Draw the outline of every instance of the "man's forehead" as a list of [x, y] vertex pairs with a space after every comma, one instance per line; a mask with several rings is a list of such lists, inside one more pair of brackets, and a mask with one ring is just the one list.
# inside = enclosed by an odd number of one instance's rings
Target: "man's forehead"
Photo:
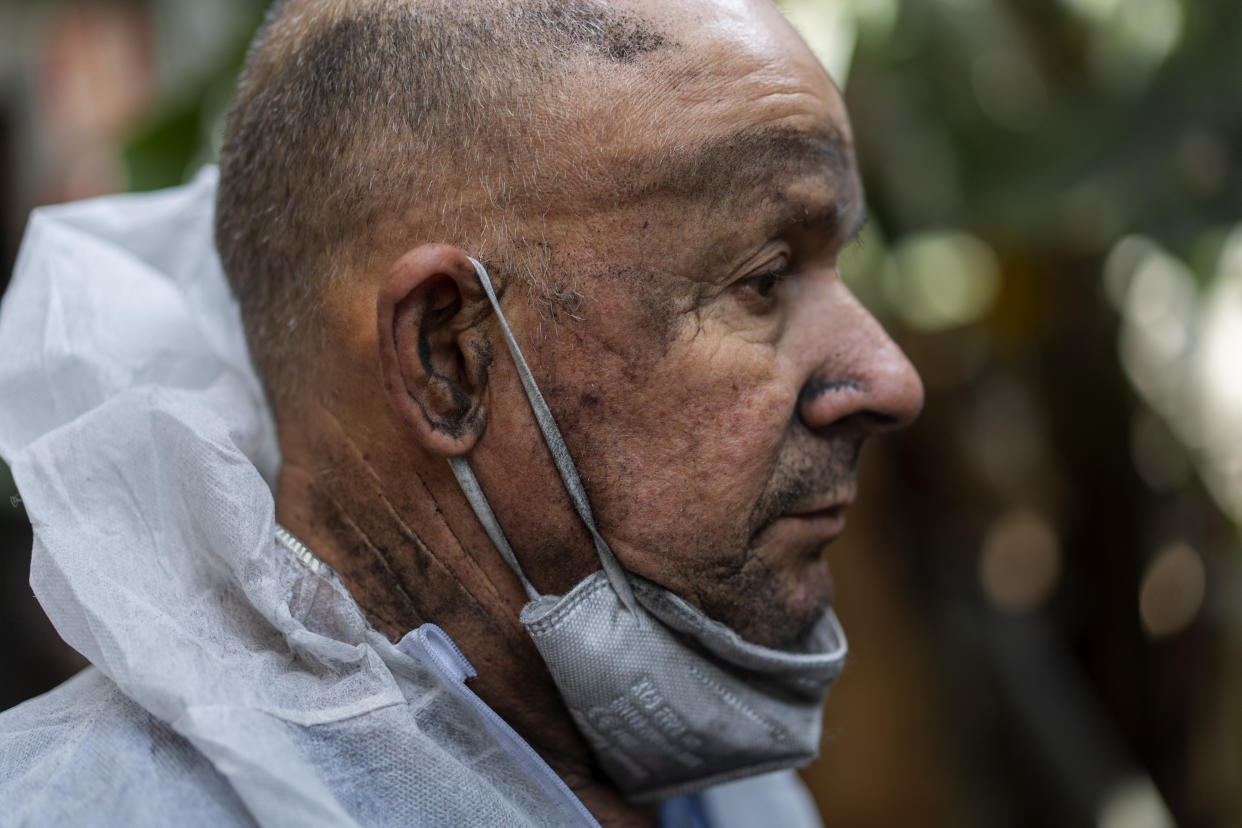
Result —
[[[624, 189], [586, 187], [604, 198], [666, 194], [689, 188], [699, 193], [739, 189], [747, 176], [819, 169], [839, 181], [853, 174], [852, 136], [841, 97], [822, 66], [771, 3], [746, 0], [711, 0], [686, 4], [676, 19], [652, 21], [658, 27], [681, 26], [665, 32], [672, 46], [613, 76], [590, 78], [582, 87], [582, 98], [572, 106], [582, 120], [571, 132], [569, 147], [577, 143], [580, 151], [569, 150], [582, 169], [608, 170]], [[646, 9], [665, 5], [651, 0], [636, 5]], [[720, 19], [702, 17], [710, 12]]]
[[750, 127], [688, 145], [675, 145], [632, 159], [625, 176], [627, 195], [636, 198], [655, 196], [728, 198], [748, 195], [757, 187], [768, 185], [780, 188], [799, 182], [806, 197], [814, 197], [816, 189], [836, 191], [852, 180], [854, 170], [853, 151], [849, 141], [834, 124], [824, 121], [805, 129], [784, 125]]
[[719, 40], [743, 41], [750, 44], [779, 44], [785, 33], [790, 28], [772, 0], [605, 0], [610, 7], [636, 16], [640, 16], [662, 27], [680, 42], [690, 44], [696, 41]]
[[[727, 93], [754, 100], [758, 96], [807, 95], [820, 98], [827, 105], [833, 120], [844, 122], [844, 109], [836, 89], [826, 71], [796, 31], [770, 0], [608, 0], [609, 5], [643, 20], [672, 48], [660, 50], [658, 71], [646, 74], [648, 90], [663, 92], [662, 98], [673, 108], [696, 110]], [[634, 84], [634, 91], [641, 94], [643, 84]]]

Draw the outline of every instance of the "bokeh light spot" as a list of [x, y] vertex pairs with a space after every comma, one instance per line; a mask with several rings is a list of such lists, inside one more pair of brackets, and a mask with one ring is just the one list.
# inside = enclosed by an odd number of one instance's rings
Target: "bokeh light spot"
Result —
[[1181, 632], [1194, 620], [1202, 606], [1205, 594], [1206, 576], [1202, 560], [1197, 552], [1184, 542], [1178, 542], [1161, 549], [1150, 563], [1141, 581], [1139, 600], [1142, 623], [1149, 636], [1156, 639], [1166, 638]]
[[1123, 0], [1063, 0], [1064, 4], [1084, 17], [1102, 22], [1109, 20]]
[[1192, 342], [1192, 334], [1198, 310], [1197, 288], [1192, 274], [1178, 261], [1162, 251], [1153, 250], [1141, 262], [1129, 280], [1122, 311], [1124, 324], [1120, 346], [1121, 361], [1128, 375], [1138, 389], [1151, 399], [1163, 404], [1171, 395], [1180, 395], [1185, 377], [1183, 363]]
[[1098, 828], [1175, 828], [1175, 822], [1160, 794], [1150, 779], [1145, 776], [1134, 776], [1115, 786], [1104, 801], [1097, 823]]
[[1028, 612], [1041, 606], [1053, 593], [1058, 583], [1061, 569], [1061, 546], [1056, 532], [1046, 519], [1033, 511], [1015, 510], [1004, 515], [993, 523], [986, 534], [979, 563], [979, 575], [985, 594], [992, 605], [1003, 611], [1014, 613]]
[[1114, 245], [1107, 258], [1104, 270], [1104, 287], [1109, 300], [1118, 311], [1124, 311], [1126, 298], [1132, 278], [1145, 259], [1158, 248], [1149, 240], [1139, 235], [1130, 235], [1121, 239]]
[[1048, 103], [1047, 90], [1041, 75], [1027, 55], [1017, 51], [992, 50], [979, 55], [972, 64], [971, 81], [976, 100], [980, 108], [989, 119], [1000, 127], [1016, 132], [1028, 132], [1036, 130], [1044, 121]]
[[846, 87], [849, 69], [857, 37], [857, 24], [854, 16], [845, 4], [819, 2], [815, 0], [781, 0], [778, 4], [787, 19], [804, 40], [838, 86], [842, 89]]
[[1169, 56], [1181, 40], [1184, 14], [1180, 0], [1115, 0], [1110, 3], [1098, 3], [1101, 9], [1107, 9], [1107, 15], [1093, 15], [1096, 24], [1089, 50], [1089, 63], [1100, 86], [1119, 92], [1136, 92], [1146, 87], [1154, 72]]
[[896, 268], [886, 274], [885, 291], [891, 305], [913, 329], [928, 332], [947, 330], [975, 322], [984, 316], [993, 306], [999, 289], [1000, 271], [998, 259], [990, 247], [977, 237], [962, 232], [932, 232], [912, 236], [902, 243], [895, 252]]

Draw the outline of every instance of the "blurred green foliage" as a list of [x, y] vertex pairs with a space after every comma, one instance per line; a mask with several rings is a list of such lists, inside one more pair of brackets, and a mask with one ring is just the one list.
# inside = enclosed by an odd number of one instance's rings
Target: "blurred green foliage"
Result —
[[202, 98], [167, 107], [142, 131], [130, 139], [123, 151], [131, 191], [143, 191], [157, 189], [183, 183], [192, 162], [200, 150], [204, 112], [204, 104]]

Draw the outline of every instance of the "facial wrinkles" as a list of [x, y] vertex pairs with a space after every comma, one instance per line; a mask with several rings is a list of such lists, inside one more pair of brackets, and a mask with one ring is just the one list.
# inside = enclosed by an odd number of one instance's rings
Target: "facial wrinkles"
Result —
[[[591, 378], [560, 375], [551, 381], [549, 399], [576, 401], [572, 407], [557, 406], [557, 417], [565, 420], [566, 434], [576, 434], [586, 422], [611, 438], [612, 451], [599, 444], [585, 446], [580, 451], [589, 488], [606, 500], [607, 508], [599, 510], [611, 540], [640, 552], [658, 537], [675, 535], [684, 516], [651, 513], [640, 523], [627, 521], [631, 511], [628, 498], [613, 496], [617, 490], [633, 487], [669, 492], [674, 502], [683, 498], [697, 504], [715, 503], [733, 513], [747, 510], [758, 490], [748, 493], [734, 487], [718, 492], [715, 469], [726, 468], [736, 472], [749, 467], [748, 480], [761, 471], [760, 460], [778, 449], [779, 440], [773, 439], [769, 449], [756, 444], [758, 430], [765, 429], [762, 413], [771, 410], [777, 392], [771, 381], [770, 359], [738, 360], [737, 343], [723, 343], [720, 336], [693, 337], [682, 333], [652, 361], [614, 358], [610, 346], [591, 337], [575, 338], [574, 350], [590, 350]], [[744, 536], [730, 539], [729, 546], [740, 551]], [[685, 555], [702, 563], [705, 555]], [[719, 556], [720, 548], [706, 555]], [[717, 534], [724, 526], [711, 527]], [[730, 355], [718, 353], [728, 347]], [[722, 497], [736, 503], [721, 503]]]
[[766, 536], [765, 532], [778, 518], [798, 511], [848, 499], [852, 495], [859, 441], [844, 439], [825, 444], [801, 426], [793, 426], [761, 494], [740, 531], [730, 532], [727, 541], [733, 552], [725, 556], [719, 548], [712, 567], [693, 573], [692, 585], [694, 600], [705, 613], [737, 630], [746, 639], [781, 648], [795, 642], [815, 620], [830, 596], [830, 582], [821, 556], [822, 540], [804, 541], [799, 545]]
[[[583, 472], [594, 501], [603, 498], [607, 506], [599, 511], [606, 533], [623, 560], [637, 561], [666, 545], [659, 538], [675, 539], [688, 515], [681, 511], [672, 525], [664, 526], [664, 517], [647, 509], [642, 524], [633, 523], [630, 499], [609, 497], [612, 492], [633, 487], [671, 491], [671, 502], [714, 503], [716, 513], [726, 518], [695, 533], [696, 547], [682, 548], [662, 564], [675, 573], [676, 588], [699, 605], [730, 613], [727, 596], [736, 595], [739, 576], [747, 581], [747, 608], [759, 594], [777, 594], [781, 575], [751, 547], [761, 529], [779, 515], [814, 498], [822, 499], [851, 489], [856, 445], [840, 441], [824, 444], [796, 420], [799, 381], [793, 379], [797, 365], [774, 354], [772, 342], [749, 343], [725, 319], [689, 317], [660, 351], [629, 341], [624, 348], [608, 344], [612, 325], [601, 325], [600, 308], [609, 306], [611, 319], [623, 333], [642, 328], [617, 307], [641, 302], [645, 283], [630, 272], [616, 274], [613, 280], [594, 273], [584, 322], [564, 329], [574, 332], [572, 351], [603, 348], [598, 357], [590, 359], [596, 382], [614, 375], [605, 367], [617, 362], [619, 386], [606, 382], [602, 394], [595, 383], [568, 375], [552, 378], [549, 399], [577, 401], [571, 406], [558, 405], [556, 413], [571, 435], [585, 416], [629, 449], [632, 437], [641, 439], [639, 452], [609, 452], [592, 446], [575, 453], [586, 461]], [[765, 481], [754, 485], [715, 491], [714, 470], [725, 468], [737, 474], [738, 481]], [[633, 408], [610, 405], [610, 399], [628, 398]], [[654, 421], [663, 433], [640, 438]]]
[[[658, 56], [639, 71], [610, 76], [594, 73], [589, 67], [571, 80], [577, 94], [572, 107], [559, 110], [558, 146], [564, 148], [569, 163], [563, 164], [562, 183], [577, 196], [590, 198], [600, 175], [606, 176], [626, 159], [657, 156], [670, 148], [689, 147], [749, 130], [814, 130], [826, 123], [840, 125], [845, 132], [838, 137], [848, 145], [851, 141], [838, 97], [829, 78], [775, 10], [758, 5], [775, 26], [755, 26], [755, 8], [713, 2], [710, 14], [700, 15], [703, 19], [673, 21], [678, 48]], [[617, 101], [625, 100], [625, 116], [617, 118]], [[734, 166], [732, 175], [746, 174], [748, 167]]]
[[[689, 365], [700, 359], [726, 372], [756, 363], [767, 364], [784, 325], [784, 313], [754, 314], [728, 295], [754, 270], [773, 267], [776, 255], [771, 239], [784, 236], [786, 227], [801, 235], [835, 239], [842, 213], [853, 212], [832, 198], [827, 178], [816, 172], [813, 184], [783, 188], [766, 197], [758, 189], [747, 205], [713, 211], [693, 201], [678, 209], [679, 199], [671, 199], [659, 209], [626, 209], [611, 224], [625, 228], [642, 226], [631, 246], [614, 246], [595, 257], [589, 252], [572, 263], [561, 263], [561, 269], [573, 269], [584, 300], [579, 309], [588, 331], [575, 333], [576, 341], [592, 340], [602, 345], [606, 354], [625, 359], [634, 374], [648, 372], [654, 360], [683, 354]], [[614, 335], [611, 327], [596, 324], [605, 312], [614, 321], [633, 320]], [[635, 264], [608, 264], [603, 261], [608, 256], [634, 260]], [[670, 213], [679, 214], [683, 221], [669, 222], [655, 218]], [[692, 226], [704, 230], [696, 237], [685, 236]], [[702, 352], [687, 352], [687, 346], [698, 341]]]
[[[581, 120], [566, 135], [596, 136], [571, 151], [570, 169], [605, 171], [630, 188], [601, 188], [596, 178], [574, 199], [561, 192], [545, 217], [552, 227], [590, 216], [581, 244], [556, 255], [558, 268], [571, 268], [584, 296], [583, 321], [566, 323], [536, 370], [569, 443], [604, 531], [623, 563], [669, 587], [745, 633], [766, 595], [773, 619], [762, 636], [788, 635], [780, 626], [805, 620], [805, 600], [777, 622], [806, 563], [782, 565], [791, 544], [759, 537], [774, 518], [805, 503], [850, 493], [857, 447], [855, 438], [827, 439], [812, 433], [797, 419], [798, 395], [810, 370], [775, 337], [741, 313], [726, 292], [779, 226], [850, 213], [842, 206], [856, 199], [848, 127], [823, 70], [787, 53], [806, 51], [793, 37], [723, 30], [706, 20], [707, 36], [677, 34], [695, 59], [641, 78], [627, 78], [625, 125], [619, 126], [608, 83], [589, 93]], [[727, 154], [728, 140], [748, 132], [771, 144], [769, 158]], [[646, 186], [651, 167], [626, 160], [660, 158], [670, 146], [679, 148], [663, 177], [672, 187]], [[703, 147], [715, 170], [687, 151]], [[822, 146], [807, 153], [806, 142], [819, 137]], [[741, 193], [739, 177], [754, 184]], [[819, 226], [803, 234], [829, 235]]]
[[[823, 396], [861, 391], [860, 383], [837, 365], [839, 345], [834, 338], [833, 355], [826, 364], [821, 362], [799, 388], [788, 418], [787, 437], [764, 492], [750, 515], [752, 541], [782, 515], [795, 511], [814, 511], [848, 500], [853, 493], [856, 462], [862, 439], [856, 429], [840, 424], [830, 424], [813, 432], [802, 420], [801, 413]], [[815, 302], [807, 292], [813, 288], [808, 287], [794, 300], [803, 304], [803, 315], [791, 322], [800, 332], [783, 346], [795, 361], [822, 361], [825, 346], [807, 337], [823, 338], [821, 312], [814, 310]], [[817, 289], [825, 297], [844, 290], [833, 272], [824, 275], [806, 277], [813, 283], [816, 278], [830, 280]]]
[[750, 538], [752, 542], [779, 517], [795, 512], [823, 508], [830, 503], [838, 503], [852, 494], [860, 440], [843, 437], [827, 442], [811, 435], [803, 426], [793, 426], [791, 437], [785, 444], [761, 497], [752, 511], [748, 520]]
[[[811, 380], [800, 392], [788, 386], [797, 365], [773, 355], [770, 346], [745, 358], [753, 344], [743, 342], [715, 322], [674, 346], [674, 355], [683, 354], [687, 365], [699, 367], [702, 385], [686, 385], [686, 449], [670, 459], [673, 469], [686, 480], [680, 495], [684, 502], [713, 502], [723, 520], [695, 535], [696, 547], [682, 548], [671, 564], [681, 592], [711, 615], [739, 629], [748, 639], [776, 643], [798, 633], [826, 598], [826, 575], [797, 583], [815, 548], [791, 549], [780, 540], [775, 547], [761, 533], [780, 516], [847, 501], [852, 493], [859, 440], [851, 434], [828, 437], [810, 432], [796, 416], [800, 399], [848, 385], [850, 380]], [[738, 484], [755, 480], [764, 458], [773, 458], [768, 469], [757, 478], [765, 482], [753, 489], [744, 485], [727, 492], [712, 490], [710, 480], [702, 492], [689, 496], [700, 485], [695, 463], [702, 459], [704, 471], [731, 469]], [[618, 551], [664, 534], [648, 521], [638, 537], [625, 532]], [[766, 618], [760, 623], [753, 618], [755, 608], [765, 605]], [[674, 413], [657, 418], [667, 426], [679, 420]], [[776, 433], [764, 423], [779, 411]], [[736, 419], [752, 412], [756, 414], [752, 424]], [[790, 594], [807, 593], [794, 601]], [[746, 513], [745, 521], [731, 518]]]

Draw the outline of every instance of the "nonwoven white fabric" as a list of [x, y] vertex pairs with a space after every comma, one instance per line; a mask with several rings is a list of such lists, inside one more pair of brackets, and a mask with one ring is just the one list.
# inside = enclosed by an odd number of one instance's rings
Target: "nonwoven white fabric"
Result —
[[[0, 715], [0, 825], [99, 825], [430, 826], [595, 824], [590, 815], [545, 764], [461, 682], [474, 673], [442, 632], [428, 624], [394, 644], [371, 628], [344, 586], [327, 567], [310, 568], [276, 538], [272, 487], [280, 462], [272, 421], [249, 359], [238, 313], [214, 250], [211, 227], [217, 173], [208, 168], [186, 187], [154, 194], [117, 196], [35, 211], [31, 218], [12, 283], [0, 307], [0, 454], [9, 463], [35, 533], [31, 586], [62, 637], [94, 665], [54, 691]], [[793, 776], [749, 779], [754, 795], [778, 809]]]

